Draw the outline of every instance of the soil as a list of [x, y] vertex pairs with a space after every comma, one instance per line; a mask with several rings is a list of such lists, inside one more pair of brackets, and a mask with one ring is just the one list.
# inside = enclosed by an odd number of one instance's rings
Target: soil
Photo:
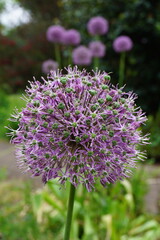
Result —
[[25, 174], [18, 168], [15, 156], [15, 146], [14, 146], [9, 143], [4, 141], [0, 141], [0, 170], [3, 171], [3, 168], [5, 172], [6, 170], [7, 176], [7, 180], [16, 180], [17, 178], [17, 181], [24, 181], [30, 179], [33, 185], [33, 187], [39, 187], [44, 185], [41, 182], [40, 176], [33, 179], [29, 176], [31, 175], [25, 173]]

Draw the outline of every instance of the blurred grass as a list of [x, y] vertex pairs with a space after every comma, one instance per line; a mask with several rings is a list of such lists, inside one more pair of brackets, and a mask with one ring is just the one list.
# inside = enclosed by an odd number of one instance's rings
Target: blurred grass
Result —
[[9, 95], [8, 98], [10, 108], [11, 112], [15, 107], [20, 110], [21, 108], [25, 106], [25, 101], [21, 99], [22, 95], [23, 94], [11, 94], [13, 95]]
[[25, 106], [25, 101], [21, 100], [22, 94], [16, 94], [6, 95], [4, 92], [0, 91], [0, 139], [7, 139], [6, 133], [10, 131], [4, 127], [6, 126], [10, 126], [10, 127], [15, 129], [17, 128], [17, 124], [9, 121], [9, 119], [11, 115], [14, 111], [15, 107], [16, 108], [19, 110], [23, 107]]
[[[144, 211], [144, 196], [147, 186], [146, 179], [148, 176], [140, 168], [135, 170], [133, 176], [130, 180], [126, 180], [110, 185], [106, 188], [102, 188], [97, 182], [96, 187], [96, 191], [88, 193], [85, 188], [81, 185], [77, 188], [76, 193], [72, 226], [71, 240], [152, 240], [159, 240], [160, 232], [159, 216], [151, 216]], [[0, 239], [7, 240], [49, 240], [54, 239], [59, 240], [63, 239], [64, 226], [66, 217], [66, 210], [69, 191], [69, 186], [67, 182], [66, 188], [60, 186], [58, 182], [54, 180], [47, 183], [43, 188], [35, 189], [33, 190], [30, 180], [20, 181], [15, 180], [9, 181], [4, 178], [3, 172], [0, 172], [1, 178], [0, 197]]]

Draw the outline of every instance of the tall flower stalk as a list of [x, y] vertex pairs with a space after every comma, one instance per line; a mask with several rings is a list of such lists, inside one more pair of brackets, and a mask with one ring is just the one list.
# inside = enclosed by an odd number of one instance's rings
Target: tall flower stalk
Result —
[[72, 46], [68, 47], [68, 65], [71, 65], [72, 67]]
[[66, 30], [61, 26], [59, 25], [53, 25], [51, 26], [47, 29], [46, 35], [47, 39], [47, 40], [53, 43], [54, 43], [55, 53], [55, 57], [57, 62], [59, 66], [60, 69], [61, 67], [61, 59], [60, 44], [62, 44], [64, 40], [64, 35]]
[[94, 57], [93, 60], [93, 67], [96, 71], [97, 68], [99, 68], [99, 58], [98, 57]]
[[81, 40], [81, 36], [79, 32], [77, 30], [73, 29], [68, 29], [70, 30], [66, 30], [64, 34], [63, 44], [67, 46], [68, 50], [68, 65], [72, 65], [72, 52], [73, 46], [77, 46], [80, 42]]
[[126, 51], [130, 51], [132, 49], [133, 45], [133, 43], [130, 37], [126, 36], [122, 36], [124, 35], [118, 37], [114, 40], [113, 45], [114, 50], [118, 53], [120, 53], [120, 57], [119, 72], [119, 85], [121, 88], [124, 84], [125, 72], [125, 63]]
[[98, 68], [99, 68], [99, 64], [100, 58], [102, 58], [105, 54], [106, 47], [105, 46], [100, 40], [100, 35], [103, 35], [107, 33], [109, 29], [109, 25], [108, 21], [104, 18], [100, 16], [95, 16], [97, 17], [92, 17], [89, 21], [87, 25], [88, 32], [93, 36], [94, 36], [95, 41], [91, 42], [89, 45], [89, 47], [92, 53], [93, 59], [93, 66], [95, 70]]
[[55, 50], [55, 56], [57, 63], [58, 61], [59, 68], [61, 68], [61, 56], [60, 47], [58, 43], [56, 43], [54, 44]]
[[105, 53], [106, 47], [101, 41], [92, 41], [91, 43], [90, 41], [89, 48], [92, 54], [93, 60], [94, 69], [95, 69], [99, 67], [99, 59], [103, 57], [104, 57]]
[[80, 71], [77, 67], [73, 68], [68, 67], [66, 76], [61, 71], [51, 72], [46, 81], [45, 79], [41, 82], [34, 80], [26, 90], [26, 107], [12, 115], [13, 121], [17, 121], [20, 124], [17, 130], [10, 130], [11, 142], [17, 145], [16, 154], [19, 166], [26, 172], [30, 172], [33, 177], [42, 175], [42, 181], [45, 183], [52, 179], [58, 179], [60, 183], [64, 185], [68, 180], [71, 184], [65, 233], [65, 240], [69, 240], [74, 200], [75, 190], [81, 183], [90, 193], [95, 187], [96, 180], [104, 187], [109, 184], [130, 176], [132, 168], [136, 167], [136, 161], [145, 159], [145, 154], [137, 147], [142, 144], [146, 144], [148, 140], [147, 136], [143, 136], [139, 128], [147, 119], [141, 109], [135, 105], [136, 95], [131, 92], [125, 93], [123, 89], [112, 85], [110, 82], [110, 76], [105, 72], [98, 71], [91, 73], [87, 73], [86, 70]]
[[125, 52], [123, 52], [120, 54], [120, 58], [119, 73], [119, 85], [121, 88], [124, 84], [125, 69]]
[[64, 240], [69, 240], [70, 238], [71, 225], [72, 219], [73, 210], [74, 202], [75, 192], [75, 188], [71, 183], [70, 188], [70, 192], [68, 204], [67, 216], [65, 229]]

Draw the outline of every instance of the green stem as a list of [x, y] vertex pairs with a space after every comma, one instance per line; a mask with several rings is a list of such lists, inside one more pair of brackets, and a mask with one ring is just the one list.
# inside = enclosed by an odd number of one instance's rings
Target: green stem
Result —
[[[97, 70], [95, 69], [99, 67], [99, 58], [98, 57], [94, 57], [93, 60], [93, 64], [94, 70]], [[94, 40], [96, 41], [100, 41], [100, 36], [99, 35], [95, 35]]]
[[72, 46], [69, 46], [68, 51], [68, 65], [72, 65]]
[[75, 189], [75, 188], [71, 183], [70, 188], [70, 193], [69, 197], [68, 206], [67, 216], [65, 230], [64, 240], [69, 240], [70, 236], [71, 223], [72, 219], [73, 207], [74, 203]]
[[95, 38], [94, 36], [95, 41], [100, 41], [100, 39], [99, 35], [95, 35]]
[[97, 67], [98, 69], [99, 65], [99, 58], [98, 57], [94, 57], [94, 69], [95, 71]]
[[59, 69], [61, 69], [61, 57], [59, 45], [56, 43], [55, 44], [55, 53], [56, 61], [57, 61], [59, 65]]
[[119, 73], [119, 87], [122, 87], [124, 83], [124, 78], [125, 64], [125, 52], [122, 52], [120, 58]]

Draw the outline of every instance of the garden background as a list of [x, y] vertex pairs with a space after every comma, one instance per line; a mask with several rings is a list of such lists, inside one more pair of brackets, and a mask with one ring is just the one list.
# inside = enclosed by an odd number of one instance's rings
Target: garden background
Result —
[[[33, 75], [38, 79], [47, 75], [42, 72], [42, 64], [46, 59], [56, 59], [53, 43], [46, 40], [46, 31], [49, 26], [57, 24], [69, 29], [74, 28], [80, 32], [82, 44], [87, 46], [93, 38], [87, 31], [87, 23], [91, 17], [102, 16], [109, 21], [109, 32], [101, 37], [101, 41], [106, 45], [106, 54], [100, 61], [99, 68], [107, 72], [111, 72], [112, 83], [117, 84], [119, 76], [119, 62], [120, 56], [113, 49], [112, 45], [115, 38], [121, 35], [128, 35], [133, 40], [133, 49], [127, 53], [125, 75], [126, 91], [132, 90], [138, 94], [137, 104], [147, 113], [148, 121], [142, 129], [144, 133], [150, 132], [150, 143], [146, 148], [148, 157], [145, 163], [139, 165], [131, 179], [111, 186], [104, 190], [98, 185], [98, 190], [91, 194], [80, 188], [77, 194], [73, 221], [72, 240], [80, 239], [107, 240], [135, 240], [160, 239], [160, 217], [159, 213], [160, 203], [160, 179], [159, 167], [160, 159], [160, 83], [160, 72], [159, 63], [160, 49], [159, 45], [160, 39], [160, 1], [142, 0], [133, 0], [129, 1], [115, 0], [59, 0], [55, 1], [45, 0], [14, 0], [14, 4], [24, 10], [22, 19], [16, 24], [11, 23], [7, 28], [3, 21], [6, 6], [12, 2], [0, 0], [0, 114], [0, 146], [1, 150], [0, 157], [0, 179], [1, 183], [0, 190], [1, 195], [0, 206], [0, 239], [6, 240], [62, 239], [68, 190], [59, 189], [59, 185], [54, 181], [44, 187], [39, 179], [35, 180], [21, 174], [17, 168], [13, 153], [13, 148], [9, 143], [9, 139], [6, 135], [7, 129], [3, 127], [9, 125], [16, 128], [15, 124], [9, 123], [8, 119], [15, 106], [19, 109], [24, 106], [24, 102], [20, 98]], [[61, 51], [65, 60], [69, 53], [67, 47], [61, 46]], [[91, 70], [94, 65], [89, 65], [86, 69]]]

